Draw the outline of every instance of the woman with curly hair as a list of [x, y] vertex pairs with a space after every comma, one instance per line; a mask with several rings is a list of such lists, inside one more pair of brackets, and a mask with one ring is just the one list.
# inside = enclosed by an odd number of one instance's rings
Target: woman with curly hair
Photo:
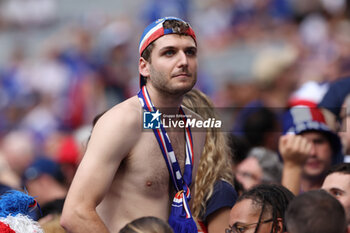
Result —
[[[195, 183], [195, 197], [194, 195], [192, 214], [197, 220], [199, 232], [211, 233], [224, 232], [229, 219], [230, 210], [235, 203], [237, 198], [237, 194], [233, 186], [233, 177], [231, 157], [231, 151], [225, 134], [216, 128], [207, 128], [206, 140], [196, 176]], [[204, 120], [211, 118], [218, 119], [211, 101], [205, 94], [198, 90], [194, 89], [184, 95], [183, 105], [198, 114]]]

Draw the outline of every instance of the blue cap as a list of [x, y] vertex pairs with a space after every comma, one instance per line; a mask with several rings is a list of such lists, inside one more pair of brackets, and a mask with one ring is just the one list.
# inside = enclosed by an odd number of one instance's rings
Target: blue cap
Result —
[[22, 180], [23, 184], [24, 184], [28, 181], [36, 179], [42, 175], [42, 174], [46, 174], [49, 175], [55, 179], [59, 182], [63, 182], [64, 180], [64, 176], [62, 172], [59, 164], [52, 160], [44, 157], [37, 157], [33, 162], [25, 171], [23, 175]]
[[341, 148], [342, 148], [341, 141], [338, 135], [330, 129], [327, 125], [323, 114], [318, 107], [302, 106], [295, 106], [286, 111], [283, 116], [283, 134], [287, 134], [291, 133], [296, 135], [301, 134], [305, 132], [312, 131], [320, 132], [326, 135], [330, 142], [333, 152], [332, 163], [335, 164], [343, 161], [344, 159]]

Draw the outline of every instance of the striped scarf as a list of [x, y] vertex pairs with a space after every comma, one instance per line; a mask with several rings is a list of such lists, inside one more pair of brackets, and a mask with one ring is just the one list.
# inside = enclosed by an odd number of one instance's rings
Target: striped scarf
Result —
[[[185, 131], [186, 139], [186, 155], [184, 173], [182, 176], [181, 170], [173, 149], [168, 135], [161, 122], [160, 127], [152, 129], [157, 140], [161, 150], [169, 172], [173, 184], [177, 193], [174, 198], [172, 203], [171, 212], [169, 218], [169, 223], [175, 233], [192, 233], [197, 232], [196, 224], [192, 217], [188, 202], [191, 198], [190, 190], [189, 187], [192, 181], [193, 155], [193, 144], [191, 131], [189, 127], [186, 127]], [[152, 103], [146, 88], [144, 85], [139, 92], [138, 97], [143, 108], [147, 112], [155, 113], [157, 110]], [[180, 106], [179, 113], [184, 116], [184, 121], [186, 122], [185, 114], [182, 108]]]

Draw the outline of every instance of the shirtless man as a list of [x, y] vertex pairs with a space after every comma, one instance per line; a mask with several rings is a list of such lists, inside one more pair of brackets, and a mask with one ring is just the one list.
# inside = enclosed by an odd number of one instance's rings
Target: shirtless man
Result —
[[[156, 138], [152, 131], [147, 131], [142, 128], [143, 112], [138, 96], [135, 96], [117, 105], [105, 113], [97, 122], [94, 128], [85, 154], [79, 167], [67, 196], [61, 220], [62, 226], [69, 232], [118, 232], [127, 223], [137, 218], [145, 216], [155, 216], [167, 221], [169, 216], [171, 200], [174, 196], [173, 188], [166, 165]], [[163, 18], [150, 25], [141, 37], [139, 67], [141, 86], [145, 85], [151, 100], [160, 112], [166, 109], [168, 114], [176, 114], [182, 102], [182, 96], [195, 85], [197, 73], [197, 47], [194, 33], [188, 24], [180, 19], [172, 18]], [[174, 151], [183, 173], [185, 161], [185, 144], [184, 131], [174, 130], [168, 132]], [[192, 174], [195, 174], [205, 139], [205, 133], [193, 132], [194, 161]]]

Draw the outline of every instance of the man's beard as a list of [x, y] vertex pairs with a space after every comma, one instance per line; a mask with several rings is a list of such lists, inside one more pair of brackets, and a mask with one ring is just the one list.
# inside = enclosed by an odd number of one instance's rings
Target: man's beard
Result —
[[150, 75], [152, 78], [152, 80], [147, 80], [152, 82], [152, 86], [153, 86], [159, 91], [165, 94], [170, 95], [176, 95], [181, 96], [190, 91], [194, 86], [197, 80], [196, 73], [194, 73], [188, 78], [192, 80], [191, 84], [190, 82], [186, 87], [179, 88], [175, 88], [169, 87], [167, 80], [168, 81], [172, 79], [167, 79], [166, 75], [164, 73], [157, 71], [151, 67], [150, 71]]
[[326, 176], [326, 172], [322, 172], [318, 174], [307, 174], [304, 170], [303, 175], [303, 177], [308, 180], [315, 182], [319, 182], [324, 180]]

